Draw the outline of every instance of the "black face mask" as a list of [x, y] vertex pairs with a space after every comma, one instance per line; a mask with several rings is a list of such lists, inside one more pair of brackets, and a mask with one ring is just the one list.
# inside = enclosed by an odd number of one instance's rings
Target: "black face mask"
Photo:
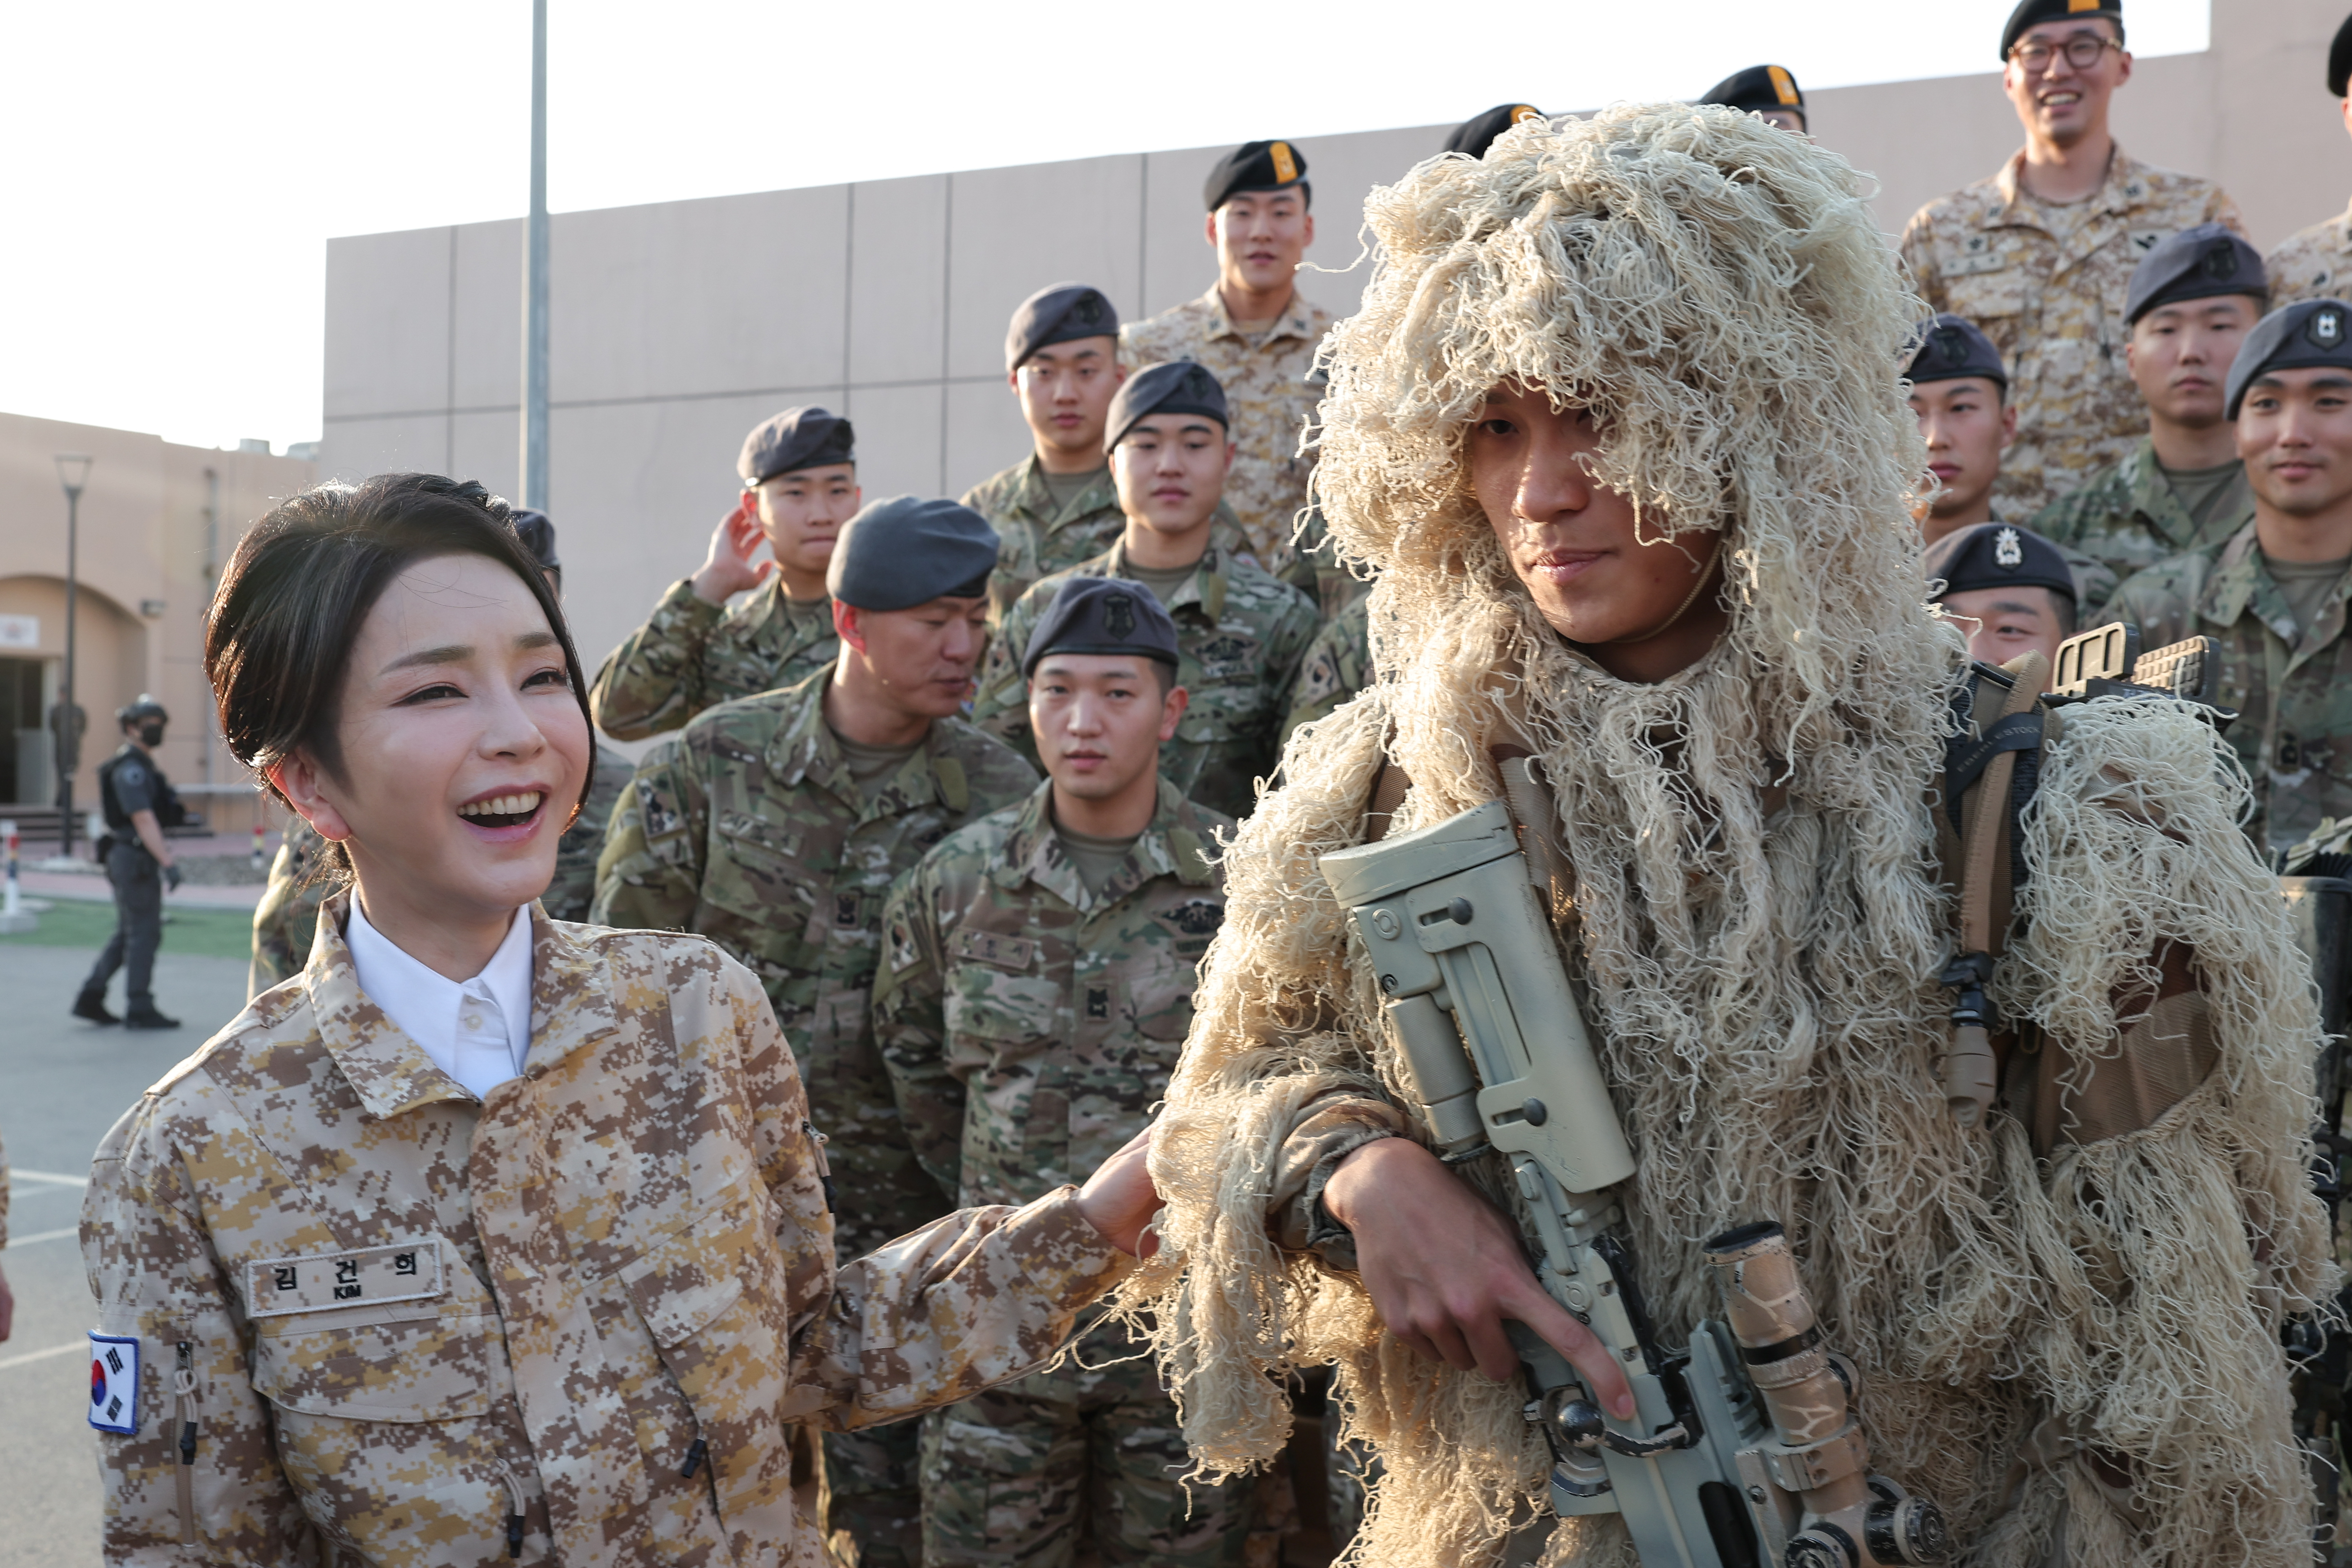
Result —
[[164, 736], [165, 725], [162, 721], [146, 721], [139, 725], [137, 732], [141, 745], [151, 748], [160, 744]]

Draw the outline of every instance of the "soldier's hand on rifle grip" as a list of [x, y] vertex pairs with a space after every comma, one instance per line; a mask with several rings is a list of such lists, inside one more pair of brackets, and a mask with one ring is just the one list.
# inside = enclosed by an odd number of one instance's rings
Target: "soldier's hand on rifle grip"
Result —
[[1521, 1363], [1502, 1325], [1507, 1320], [1524, 1323], [1567, 1358], [1603, 1405], [1622, 1420], [1634, 1415], [1632, 1392], [1622, 1371], [1595, 1336], [1544, 1291], [1527, 1262], [1517, 1236], [1501, 1212], [1418, 1144], [1401, 1137], [1364, 1144], [1337, 1165], [1321, 1196], [1326, 1210], [1354, 1235], [1360, 1277], [1388, 1330], [1415, 1352], [1506, 1383], [1519, 1379]]

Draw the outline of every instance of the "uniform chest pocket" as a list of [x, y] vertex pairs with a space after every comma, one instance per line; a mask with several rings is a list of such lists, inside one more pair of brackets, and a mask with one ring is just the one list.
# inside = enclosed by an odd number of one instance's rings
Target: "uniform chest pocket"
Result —
[[1255, 637], [1231, 633], [1220, 633], [1199, 645], [1193, 651], [1204, 681], [1254, 681], [1260, 672], [1263, 645]]
[[2029, 281], [2025, 267], [2006, 263], [1997, 257], [1987, 257], [1976, 262], [1977, 270], [1946, 274], [1946, 287], [1949, 311], [1983, 327], [1987, 322], [2024, 314], [2029, 301]]
[[812, 868], [813, 864], [829, 867], [837, 861], [837, 847], [829, 842], [812, 842], [810, 834], [739, 811], [721, 811], [713, 816], [712, 852], [700, 894], [705, 903], [751, 922], [754, 928], [802, 938], [830, 919], [829, 878]]
[[1062, 986], [1039, 975], [1016, 973], [984, 963], [964, 962], [951, 964], [945, 978], [942, 1017], [950, 1038], [950, 1063], [961, 1071], [1033, 1056], [1061, 1036]]
[[512, 1390], [511, 1373], [499, 1317], [488, 1312], [317, 1327], [317, 1320], [335, 1317], [331, 1311], [266, 1320], [258, 1326], [254, 1343], [252, 1382], [256, 1390], [281, 1410], [352, 1421], [427, 1423], [484, 1415]]

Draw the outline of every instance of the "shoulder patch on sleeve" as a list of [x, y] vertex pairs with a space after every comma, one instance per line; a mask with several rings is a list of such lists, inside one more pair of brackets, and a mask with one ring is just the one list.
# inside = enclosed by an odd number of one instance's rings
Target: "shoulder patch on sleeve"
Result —
[[921, 954], [909, 923], [901, 914], [890, 921], [887, 935], [887, 949], [890, 970], [893, 974], [910, 969], [920, 962]]
[[140, 1342], [136, 1337], [101, 1334], [93, 1331], [89, 1333], [91, 1357], [88, 1424], [95, 1429], [129, 1436], [139, 1433]]

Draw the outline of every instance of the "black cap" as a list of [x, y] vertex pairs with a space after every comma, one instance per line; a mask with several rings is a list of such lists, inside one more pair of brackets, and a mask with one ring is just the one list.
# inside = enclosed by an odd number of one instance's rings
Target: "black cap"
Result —
[[1000, 537], [978, 511], [949, 500], [898, 496], [867, 504], [843, 526], [834, 546], [826, 571], [827, 591], [838, 602], [869, 611], [887, 612], [914, 607], [942, 596], [983, 598], [997, 556]]
[[1461, 154], [1473, 159], [1482, 159], [1495, 140], [1507, 129], [1528, 120], [1544, 118], [1540, 110], [1526, 103], [1507, 103], [1497, 106], [1459, 125], [1445, 142], [1443, 151]]
[[1137, 654], [1176, 668], [1181, 662], [1175, 625], [1150, 588], [1137, 582], [1118, 578], [1073, 577], [1064, 582], [1031, 635], [1021, 667], [1024, 678], [1033, 676], [1037, 665], [1053, 652], [1102, 655]]
[[2267, 300], [2268, 283], [2262, 256], [2252, 245], [2224, 225], [2207, 222], [2176, 233], [2158, 244], [2137, 263], [2129, 282], [2125, 316], [2127, 327], [2158, 306], [2180, 300], [2227, 295], [2247, 295]]
[[2077, 589], [2064, 555], [2054, 543], [2030, 530], [1996, 522], [1985, 522], [1954, 531], [1929, 547], [1922, 562], [1933, 594], [1938, 600], [1951, 594], [2006, 586], [2042, 586], [2075, 601]]
[[127, 725], [150, 717], [169, 723], [169, 714], [151, 694], [142, 692], [135, 700], [123, 706], [116, 711], [118, 725]]
[[1066, 342], [1098, 336], [1117, 336], [1121, 326], [1116, 309], [1098, 289], [1080, 282], [1052, 285], [1033, 294], [1015, 310], [1008, 329], [1005, 346], [1007, 373], [1016, 371], [1033, 354], [1042, 349]]
[[1215, 374], [1193, 361], [1155, 363], [1134, 373], [1119, 386], [1108, 407], [1105, 449], [1115, 447], [1139, 420], [1156, 413], [1195, 414], [1213, 418], [1230, 431], [1231, 424], [1225, 394]]
[[1916, 349], [1905, 377], [1914, 384], [1972, 377], [1987, 378], [2007, 388], [2007, 374], [1999, 351], [1984, 332], [1964, 318], [1948, 312], [1936, 315], [1915, 328]]
[[1703, 104], [1718, 105], [1748, 111], [1785, 109], [1805, 115], [1803, 96], [1792, 74], [1784, 67], [1768, 64], [1749, 67], [1720, 81], [1697, 101]]
[[562, 563], [558, 555], [553, 525], [545, 513], [535, 510], [517, 507], [509, 510], [508, 521], [510, 527], [532, 555], [542, 571], [562, 572]]
[[2337, 299], [2325, 298], [2287, 305], [2265, 316], [2242, 342], [2228, 378], [2225, 417], [2236, 421], [2247, 388], [2257, 375], [2267, 370], [2330, 366], [2352, 369], [2352, 305]]
[[854, 462], [854, 432], [849, 421], [817, 406], [788, 408], [759, 425], [745, 438], [737, 466], [745, 488], [752, 488], [778, 474], [820, 466]]
[[2078, 17], [2102, 16], [2113, 21], [2120, 31], [2123, 25], [2122, 0], [2021, 0], [2008, 20], [2001, 36], [2000, 59], [2005, 65], [2019, 37], [2028, 28], [2046, 22], [2063, 21]]
[[1214, 212], [1235, 194], [1286, 189], [1304, 183], [1308, 164], [1294, 142], [1278, 141], [1249, 141], [1225, 156], [1212, 170], [1203, 186], [1207, 210]]
[[2348, 16], [2335, 34], [2328, 51], [2326, 84], [2331, 96], [2342, 98], [2347, 94], [2347, 80], [2352, 79], [2352, 16]]

